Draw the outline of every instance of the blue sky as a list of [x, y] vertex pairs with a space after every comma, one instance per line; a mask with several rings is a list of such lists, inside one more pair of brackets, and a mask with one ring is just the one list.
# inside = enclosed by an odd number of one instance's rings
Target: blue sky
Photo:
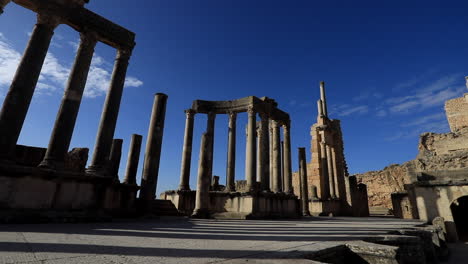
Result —
[[[392, 163], [400, 163], [414, 158], [417, 154], [418, 135], [423, 132], [449, 132], [442, 105], [446, 99], [462, 96], [466, 91], [464, 77], [468, 72], [468, 17], [466, 13], [468, 3], [453, 1], [448, 5], [441, 1], [377, 3], [373, 1], [354, 1], [352, 5], [343, 1], [329, 1], [325, 4], [317, 1], [149, 1], [91, 0], [87, 8], [135, 32], [137, 45], [131, 59], [115, 137], [125, 139], [120, 174], [123, 178], [129, 141], [132, 133], [142, 134], [145, 141], [154, 93], [161, 92], [169, 95], [158, 188], [158, 192], [176, 188], [179, 182], [179, 172], [185, 120], [183, 110], [189, 108], [194, 99], [227, 100], [253, 95], [275, 98], [280, 108], [290, 113], [292, 122], [293, 169], [297, 170], [297, 147], [310, 148], [310, 127], [316, 120], [319, 81], [325, 80], [330, 117], [342, 120], [346, 156], [350, 174], [380, 169]], [[47, 146], [78, 41], [78, 33], [62, 24], [56, 31], [19, 142], [26, 145]], [[89, 147], [92, 152], [100, 116], [116, 50], [102, 44], [98, 44], [72, 142], [71, 147]], [[12, 3], [0, 17], [0, 102], [2, 102], [35, 21], [35, 14]], [[219, 116], [216, 120], [215, 161], [214, 172], [224, 183], [227, 145], [227, 117]], [[195, 187], [200, 135], [206, 127], [206, 117], [200, 114], [196, 119], [192, 163], [191, 188]], [[238, 119], [237, 179], [243, 179], [246, 117], [241, 114]]]

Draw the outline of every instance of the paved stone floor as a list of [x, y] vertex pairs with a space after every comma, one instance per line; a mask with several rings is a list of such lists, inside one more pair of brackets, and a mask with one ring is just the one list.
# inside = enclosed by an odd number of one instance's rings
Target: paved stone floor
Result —
[[[286, 221], [256, 220], [198, 220], [182, 218], [164, 218], [157, 220], [119, 221], [108, 223], [48, 224], [0, 225], [0, 263], [203, 263], [223, 262], [228, 263], [239, 263], [248, 259], [250, 263], [273, 263], [267, 259], [283, 258], [298, 251], [322, 248], [341, 241], [355, 240], [377, 234], [384, 234], [389, 230], [409, 228], [421, 222], [413, 220], [406, 220], [383, 218], [320, 217]], [[316, 263], [305, 261], [289, 260], [283, 263]]]

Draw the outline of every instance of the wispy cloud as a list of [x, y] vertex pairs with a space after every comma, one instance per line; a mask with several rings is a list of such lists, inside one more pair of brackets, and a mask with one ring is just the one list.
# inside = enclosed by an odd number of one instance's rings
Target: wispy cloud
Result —
[[352, 114], [364, 114], [368, 113], [369, 109], [370, 108], [366, 105], [362, 105], [354, 106], [347, 104], [343, 104], [339, 105], [332, 105], [330, 109], [330, 113], [331, 115], [335, 115], [343, 117], [344, 116], [348, 116]]
[[435, 113], [437, 114], [428, 115], [415, 118], [408, 122], [401, 124], [399, 128], [396, 129], [394, 134], [390, 136], [385, 138], [386, 141], [392, 141], [409, 138], [416, 137], [425, 132], [444, 133], [449, 131], [448, 123], [445, 117], [445, 113]]

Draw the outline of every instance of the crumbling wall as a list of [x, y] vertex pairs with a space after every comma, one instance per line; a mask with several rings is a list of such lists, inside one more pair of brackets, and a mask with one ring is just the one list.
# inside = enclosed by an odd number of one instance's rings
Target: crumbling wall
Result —
[[445, 109], [450, 128], [452, 132], [468, 126], [468, 94], [465, 94], [463, 97], [452, 99], [445, 102]]

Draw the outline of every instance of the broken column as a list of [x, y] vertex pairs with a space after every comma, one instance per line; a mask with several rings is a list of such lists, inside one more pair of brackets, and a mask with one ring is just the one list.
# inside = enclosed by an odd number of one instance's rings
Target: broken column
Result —
[[117, 54], [111, 79], [110, 87], [106, 97], [102, 113], [98, 131], [92, 160], [87, 172], [91, 174], [102, 175], [108, 175], [106, 169], [116, 125], [123, 91], [127, 69], [131, 53], [131, 50], [118, 50]]
[[192, 215], [193, 218], [209, 218], [209, 209], [210, 199], [209, 197], [210, 181], [208, 173], [209, 159], [208, 161], [209, 149], [209, 134], [205, 132], [202, 136], [200, 148], [199, 159], [198, 172], [197, 187], [195, 203], [195, 207], [194, 211]]
[[91, 33], [81, 33], [80, 35], [81, 41], [68, 81], [67, 85], [55, 123], [44, 159], [39, 166], [55, 169], [57, 165], [62, 166], [64, 161], [65, 156], [69, 148], [81, 102], [82, 97], [95, 47], [97, 40], [95, 34]]
[[301, 199], [302, 215], [305, 216], [310, 216], [308, 201], [308, 187], [306, 161], [305, 148], [300, 148], [298, 149], [299, 171], [301, 187]]
[[139, 198], [145, 201], [152, 201], [155, 197], [158, 175], [162, 143], [165, 115], [168, 95], [161, 93], [157, 93], [154, 98], [154, 102], [151, 117], [148, 133], [145, 152], [141, 184], [141, 188]]
[[273, 120], [271, 126], [272, 124], [272, 162], [272, 167], [273, 171], [271, 172], [272, 174], [272, 191], [276, 193], [280, 192], [282, 191], [281, 180], [281, 151], [280, 134], [278, 122], [279, 121]]
[[142, 136], [141, 135], [133, 134], [131, 139], [127, 162], [125, 177], [123, 183], [130, 184], [136, 184], [136, 175], [137, 173], [140, 154], [142, 140]]
[[226, 178], [226, 191], [231, 192], [235, 191], [235, 170], [236, 136], [236, 121], [237, 113], [233, 112], [229, 112], [228, 135], [228, 150], [227, 155]]
[[16, 146], [25, 118], [27, 114], [34, 91], [55, 29], [60, 21], [55, 17], [41, 14], [37, 14], [37, 23], [32, 31], [30, 39], [22, 58], [17, 69], [9, 90], [4, 100], [0, 115], [0, 159], [9, 160], [13, 159]]
[[190, 190], [189, 182], [190, 180], [191, 157], [192, 153], [193, 131], [194, 125], [194, 119], [195, 111], [191, 109], [187, 109], [189, 110], [185, 110], [186, 116], [186, 120], [184, 138], [183, 152], [181, 164], [181, 170], [179, 190], [186, 191]]
[[122, 147], [123, 139], [114, 139], [112, 143], [111, 152], [109, 160], [109, 173], [110, 177], [111, 177], [118, 180], [118, 173], [121, 159]]
[[290, 130], [290, 121], [288, 120], [283, 126], [284, 147], [283, 148], [283, 160], [284, 182], [284, 192], [288, 194], [292, 194], [293, 193], [292, 186], [292, 176], [291, 155], [291, 151]]
[[251, 192], [254, 188], [254, 184], [256, 181], [256, 123], [256, 113], [253, 108], [254, 107], [249, 107], [247, 112], [248, 114], [247, 137], [246, 144], [246, 159], [245, 172], [247, 184], [247, 189]]

